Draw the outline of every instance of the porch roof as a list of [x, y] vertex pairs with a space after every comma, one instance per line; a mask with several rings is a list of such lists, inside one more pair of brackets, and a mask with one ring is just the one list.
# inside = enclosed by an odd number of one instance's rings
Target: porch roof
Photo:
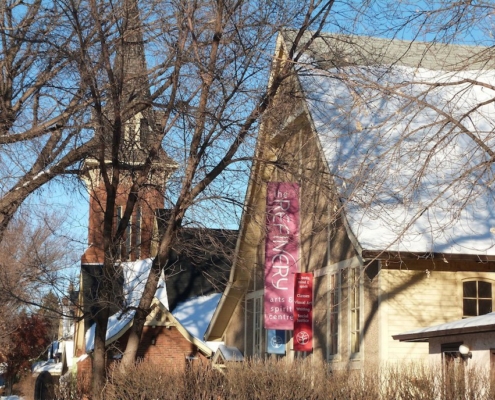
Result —
[[495, 331], [495, 311], [487, 314], [463, 319], [441, 324], [409, 331], [392, 336], [394, 340], [413, 342], [414, 341], [423, 342], [427, 342], [430, 338], [448, 336], [463, 334], [473, 333], [490, 332]]

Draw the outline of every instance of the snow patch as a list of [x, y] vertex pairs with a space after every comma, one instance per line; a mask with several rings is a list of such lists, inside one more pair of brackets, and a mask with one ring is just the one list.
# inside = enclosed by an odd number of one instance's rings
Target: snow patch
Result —
[[[475, 254], [495, 255], [495, 236], [490, 231], [495, 225], [495, 194], [492, 183], [495, 178], [495, 168], [488, 150], [495, 148], [495, 110], [492, 100], [495, 96], [495, 90], [489, 84], [495, 80], [495, 71], [463, 71], [449, 72], [405, 67], [351, 66], [325, 71], [303, 70], [299, 77], [304, 91], [309, 110], [351, 229], [363, 249], [428, 253]], [[469, 110], [469, 119], [464, 115]]]
[[[124, 281], [123, 290], [124, 303], [123, 310], [111, 316], [108, 321], [106, 336], [106, 340], [110, 341], [124, 329], [131, 325], [135, 313], [135, 309], [138, 305], [143, 293], [145, 285], [151, 269], [152, 259], [146, 259], [133, 262], [122, 263]], [[163, 274], [159, 280], [157, 292], [155, 296], [165, 307], [169, 306]], [[95, 331], [96, 326], [94, 323], [86, 333], [86, 351], [89, 352], [94, 349]]]
[[214, 293], [209, 295], [192, 298], [177, 305], [172, 314], [190, 334], [202, 341], [204, 340], [204, 335], [222, 295], [221, 293]]

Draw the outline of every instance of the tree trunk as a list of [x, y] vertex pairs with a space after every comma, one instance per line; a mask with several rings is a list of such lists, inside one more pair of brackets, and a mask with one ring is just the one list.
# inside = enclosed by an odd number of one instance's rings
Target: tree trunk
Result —
[[107, 325], [109, 316], [109, 311], [108, 306], [99, 310], [95, 318], [96, 322], [95, 334], [94, 351], [92, 367], [92, 398], [96, 400], [104, 397], [102, 392], [106, 381], [106, 350], [105, 346]]
[[173, 243], [173, 238], [178, 225], [173, 225], [171, 221], [175, 220], [174, 215], [169, 219], [169, 225], [163, 237], [162, 237], [157, 255], [153, 261], [150, 273], [145, 286], [138, 308], [134, 317], [133, 323], [129, 331], [129, 339], [127, 343], [122, 363], [124, 368], [130, 366], [135, 362], [142, 333], [151, 304], [155, 294], [161, 272], [165, 266], [169, 257], [171, 247]]
[[8, 376], [5, 381], [5, 394], [9, 397], [12, 393], [14, 378], [14, 376]]
[[150, 306], [156, 291], [156, 289], [161, 271], [164, 268], [160, 266], [157, 256], [154, 261], [151, 268], [150, 274], [145, 286], [144, 291], [134, 318], [133, 323], [129, 330], [129, 337], [122, 362], [124, 368], [131, 366], [135, 362], [142, 332]]

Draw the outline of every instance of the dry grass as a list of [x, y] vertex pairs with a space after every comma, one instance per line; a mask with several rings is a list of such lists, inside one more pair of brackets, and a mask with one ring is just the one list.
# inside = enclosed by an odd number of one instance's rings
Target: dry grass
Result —
[[[495, 393], [489, 379], [489, 374], [484, 371], [468, 370], [464, 375], [457, 372], [446, 372], [439, 368], [432, 368], [425, 364], [398, 364], [382, 366], [365, 371], [345, 370], [332, 371], [326, 364], [313, 362], [309, 359], [292, 362], [273, 360], [251, 360], [231, 365], [221, 372], [212, 368], [209, 364], [192, 366], [185, 371], [173, 365], [159, 366], [146, 362], [125, 371], [118, 367], [110, 371], [103, 398], [110, 400], [165, 400], [169, 399], [214, 400], [232, 399], [241, 400], [301, 399], [314, 400], [318, 399], [359, 400], [408, 400], [412, 399], [479, 400], [495, 398]], [[60, 400], [78, 397], [64, 397], [60, 392]]]

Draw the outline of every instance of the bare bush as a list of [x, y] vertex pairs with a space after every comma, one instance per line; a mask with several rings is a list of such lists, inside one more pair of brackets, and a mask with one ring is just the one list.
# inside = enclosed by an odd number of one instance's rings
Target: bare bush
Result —
[[[464, 371], [459, 375], [459, 369], [448, 371], [441, 367], [419, 362], [389, 364], [363, 371], [350, 369], [332, 370], [330, 365], [307, 358], [293, 361], [285, 359], [273, 359], [267, 360], [253, 359], [240, 363], [232, 364], [220, 371], [209, 364], [194, 364], [185, 369], [171, 363], [159, 365], [144, 361], [132, 367], [121, 368], [120, 364], [116, 365], [108, 375], [103, 398], [111, 400], [151, 399], [155, 400], [182, 399], [200, 400], [213, 399], [259, 400], [282, 399], [326, 399], [387, 400], [472, 399], [481, 400], [494, 398], [493, 385], [490, 384], [490, 375], [488, 370], [474, 368], [464, 369], [463, 363], [457, 364]], [[61, 400], [77, 398], [82, 394], [76, 392], [74, 383], [72, 392], [59, 390], [58, 395]]]

